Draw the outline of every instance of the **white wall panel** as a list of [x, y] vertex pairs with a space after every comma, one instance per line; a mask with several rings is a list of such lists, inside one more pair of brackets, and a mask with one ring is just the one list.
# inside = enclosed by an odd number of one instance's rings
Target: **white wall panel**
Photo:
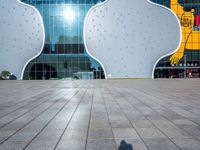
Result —
[[84, 32], [84, 38], [87, 51], [102, 64], [108, 78], [151, 78], [156, 62], [163, 57], [174, 52], [180, 44], [181, 34], [180, 29], [181, 31], [180, 25], [176, 16], [172, 11], [164, 7], [145, 0], [110, 0], [95, 6], [89, 12], [85, 21]]
[[0, 0], [0, 71], [6, 70], [11, 72], [16, 75], [18, 79], [21, 79], [24, 71], [25, 67], [29, 61], [39, 55], [42, 49], [44, 42], [44, 28], [41, 16], [37, 10], [31, 6], [25, 4], [17, 0]]

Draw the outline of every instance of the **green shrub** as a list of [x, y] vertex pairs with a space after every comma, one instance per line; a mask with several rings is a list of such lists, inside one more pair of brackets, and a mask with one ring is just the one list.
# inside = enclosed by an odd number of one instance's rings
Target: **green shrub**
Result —
[[14, 75], [8, 71], [2, 71], [0, 75], [0, 80], [16, 80], [17, 79], [15, 75]]
[[9, 76], [12, 74], [8, 71], [2, 71], [1, 74], [1, 78], [5, 79], [9, 79]]

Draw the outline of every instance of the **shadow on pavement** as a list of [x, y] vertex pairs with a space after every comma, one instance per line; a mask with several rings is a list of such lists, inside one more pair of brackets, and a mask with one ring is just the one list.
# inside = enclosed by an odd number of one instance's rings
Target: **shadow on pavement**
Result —
[[127, 142], [123, 140], [120, 142], [120, 145], [118, 149], [119, 150], [133, 150], [133, 148], [132, 144], [125, 143]]

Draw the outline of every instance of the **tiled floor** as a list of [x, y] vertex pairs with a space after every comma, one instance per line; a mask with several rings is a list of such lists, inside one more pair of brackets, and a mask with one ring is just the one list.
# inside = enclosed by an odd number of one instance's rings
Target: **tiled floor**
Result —
[[20, 150], [24, 149], [33, 150], [112, 150], [193, 150], [200, 150], [200, 80], [192, 80], [108, 80], [86, 81], [0, 81], [0, 150]]

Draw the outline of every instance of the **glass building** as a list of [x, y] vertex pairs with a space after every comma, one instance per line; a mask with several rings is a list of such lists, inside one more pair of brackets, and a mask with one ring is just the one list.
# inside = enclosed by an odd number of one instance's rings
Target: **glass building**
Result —
[[[25, 70], [24, 75], [24, 79], [66, 79], [70, 78], [79, 79], [104, 79], [105, 77], [103, 70], [100, 64], [93, 59], [86, 53], [83, 41], [83, 30], [84, 20], [87, 13], [90, 8], [98, 3], [99, 3], [105, 0], [23, 0], [21, 1], [36, 7], [42, 15], [44, 23], [45, 29], [46, 38], [44, 48], [42, 54], [38, 57], [29, 63]], [[183, 41], [183, 43], [188, 43], [184, 45], [190, 45], [184, 47], [184, 54], [180, 53], [180, 59], [176, 63], [172, 63], [171, 56], [164, 58], [157, 64], [154, 75], [155, 78], [200, 78], [200, 40], [190, 40], [191, 41]], [[177, 0], [178, 4], [183, 8], [184, 14], [188, 12], [192, 12], [190, 18], [194, 18], [189, 22], [195, 22], [191, 25], [192, 27], [192, 31], [199, 35], [199, 39], [200, 39], [200, 17], [200, 0]], [[154, 2], [165, 6], [171, 8], [171, 0], [151, 0]], [[187, 24], [187, 17], [185, 18], [179, 18], [182, 23]], [[195, 44], [199, 44], [199, 48], [195, 48]], [[178, 51], [176, 56], [179, 56]]]
[[[177, 0], [178, 4], [174, 4], [176, 8], [177, 7], [181, 6], [182, 7], [184, 12], [180, 10], [177, 11], [179, 15], [186, 16], [186, 13], [190, 15], [186, 17], [178, 17], [181, 22], [182, 30], [187, 29], [190, 25], [192, 29], [193, 30], [189, 33], [191, 38], [191, 39], [185, 34], [188, 34], [184, 32], [183, 31], [182, 36], [188, 37], [186, 41], [182, 41], [182, 44], [185, 44], [184, 49], [184, 53], [177, 52], [178, 56], [182, 56], [180, 60], [176, 63], [172, 64], [170, 60], [171, 56], [164, 58], [157, 64], [156, 69], [154, 75], [155, 78], [199, 78], [200, 76], [200, 0]], [[157, 3], [168, 7], [171, 8], [170, 5], [173, 0], [152, 0], [152, 1]], [[191, 35], [195, 33], [196, 35], [194, 36]], [[189, 22], [189, 26], [188, 25]]]
[[45, 30], [45, 36], [46, 36], [44, 48], [42, 54], [38, 57], [30, 62], [27, 66], [24, 73], [24, 79], [32, 79], [30, 80], [39, 79], [66, 79], [70, 78], [79, 79], [103, 79], [105, 78], [103, 70], [99, 63], [90, 57], [86, 52], [83, 41], [83, 30], [84, 20], [87, 13], [90, 8], [96, 4], [102, 1], [96, 0], [23, 0], [21, 1], [34, 6], [37, 8], [41, 14], [43, 19]]

